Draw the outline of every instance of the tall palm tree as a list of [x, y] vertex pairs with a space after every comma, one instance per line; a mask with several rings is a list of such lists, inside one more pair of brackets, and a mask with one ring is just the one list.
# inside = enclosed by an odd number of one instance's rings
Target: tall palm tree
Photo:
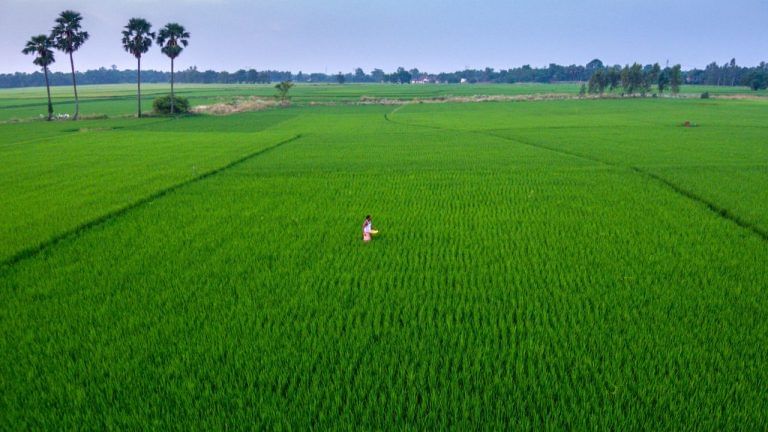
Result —
[[151, 24], [143, 18], [131, 18], [128, 24], [122, 32], [122, 43], [125, 50], [137, 58], [138, 65], [137, 72], [137, 90], [138, 112], [138, 117], [141, 118], [141, 58], [150, 48], [155, 37], [155, 33], [151, 32]]
[[69, 54], [71, 67], [75, 99], [75, 113], [73, 119], [77, 120], [79, 113], [79, 100], [77, 90], [76, 76], [73, 59], [73, 53], [79, 49], [89, 38], [88, 32], [82, 30], [81, 25], [82, 16], [77, 12], [70, 10], [66, 10], [61, 12], [52, 31], [51, 37], [54, 41], [54, 46], [65, 53]]
[[23, 54], [35, 54], [36, 56], [33, 62], [34, 64], [42, 67], [44, 72], [45, 78], [48, 101], [48, 121], [52, 120], [53, 111], [48, 74], [48, 66], [55, 62], [54, 55], [52, 50], [53, 42], [48, 36], [43, 34], [34, 36], [27, 42], [25, 47], [22, 51]]
[[177, 23], [169, 23], [159, 31], [156, 41], [161, 47], [161, 52], [171, 59], [171, 115], [174, 111], [174, 59], [180, 55], [184, 47], [188, 47], [188, 39], [190, 35], [183, 26]]

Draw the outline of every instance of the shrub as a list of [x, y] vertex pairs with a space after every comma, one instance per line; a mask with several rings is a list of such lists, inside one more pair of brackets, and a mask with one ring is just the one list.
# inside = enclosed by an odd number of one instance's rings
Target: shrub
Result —
[[[171, 95], [164, 95], [153, 100], [153, 109], [156, 114], [170, 114], [171, 104]], [[187, 98], [178, 96], [174, 96], [174, 113], [187, 113], [190, 109], [190, 104]]]
[[706, 91], [702, 93], [700, 97], [702, 99], [709, 99], [710, 97], [710, 95], [708, 91]]

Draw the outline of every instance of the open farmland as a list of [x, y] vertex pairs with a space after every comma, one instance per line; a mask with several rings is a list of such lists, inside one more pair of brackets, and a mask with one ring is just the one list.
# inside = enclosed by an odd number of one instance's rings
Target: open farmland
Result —
[[[763, 430], [768, 422], [768, 296], [768, 131], [765, 100], [631, 99], [445, 104], [298, 106], [230, 116], [10, 123], [0, 125], [0, 423], [1, 429], [309, 429], [462, 429]], [[441, 87], [351, 86], [329, 96], [336, 102], [374, 92], [409, 98], [440, 93]], [[126, 114], [135, 104], [126, 87], [124, 96], [83, 103], [83, 112]], [[368, 213], [381, 233], [370, 245], [360, 242], [360, 223]], [[6, 102], [3, 119], [33, 117], [33, 112]]]
[[[324, 84], [299, 84], [290, 91], [293, 105], [358, 103], [367, 100], [411, 100], [458, 97], [489, 96], [513, 97], [554, 95], [575, 96], [579, 93], [579, 85], [574, 83], [550, 84], [520, 84], [510, 85], [485, 84], [469, 85], [448, 84], [407, 86], [372, 84], [354, 84], [341, 86]], [[81, 114], [87, 117], [114, 117], [135, 115], [136, 105], [136, 85], [85, 85], [80, 92]], [[188, 98], [193, 105], [207, 105], [219, 103], [227, 103], [239, 98], [255, 98], [272, 99], [276, 93], [273, 85], [226, 85], [176, 84], [177, 94]], [[16, 121], [37, 118], [44, 113], [46, 100], [45, 88], [18, 88], [0, 90], [0, 122]], [[682, 95], [689, 97], [697, 97], [705, 90], [713, 95], [726, 97], [744, 95], [764, 97], [768, 94], [766, 90], [754, 92], [742, 87], [682, 86]], [[51, 87], [55, 113], [73, 113], [74, 101], [71, 87]], [[164, 84], [143, 84], [142, 102], [146, 112], [150, 109], [154, 98], [168, 93], [168, 86]]]

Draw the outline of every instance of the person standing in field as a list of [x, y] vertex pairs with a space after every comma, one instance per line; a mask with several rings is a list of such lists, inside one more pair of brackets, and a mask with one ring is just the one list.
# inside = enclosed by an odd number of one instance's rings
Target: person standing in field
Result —
[[363, 242], [371, 242], [372, 236], [378, 233], [378, 231], [374, 230], [372, 226], [372, 220], [371, 215], [367, 215], [362, 226], [363, 236]]

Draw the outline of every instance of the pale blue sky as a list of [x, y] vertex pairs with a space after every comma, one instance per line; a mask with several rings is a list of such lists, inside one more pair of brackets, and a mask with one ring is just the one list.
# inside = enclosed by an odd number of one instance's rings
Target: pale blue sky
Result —
[[[76, 54], [76, 65], [80, 70], [115, 65], [121, 68], [135, 68], [135, 60], [120, 47], [120, 31], [131, 16], [145, 17], [157, 28], [172, 20], [184, 24], [191, 34], [190, 46], [177, 61], [179, 70], [195, 64], [200, 69], [231, 70], [246, 68], [328, 72], [350, 71], [359, 66], [368, 71], [377, 67], [389, 71], [401, 66], [434, 72], [490, 66], [499, 69], [529, 64], [540, 67], [551, 62], [562, 64], [583, 64], [596, 57], [609, 64], [666, 62], [682, 64], [684, 68], [703, 67], [712, 60], [722, 64], [734, 56], [741, 65], [754, 65], [768, 58], [768, 0], [711, 1], [707, 0], [461, 0], [362, 1], [350, 0], [162, 0], [3, 0], [0, 15], [0, 72], [33, 71], [32, 58], [19, 54], [26, 40], [33, 34], [47, 33], [59, 11], [69, 8], [81, 12], [92, 39]], [[143, 61], [143, 68], [169, 69], [168, 61], [155, 46]], [[61, 53], [53, 70], [66, 70], [68, 65]]]

